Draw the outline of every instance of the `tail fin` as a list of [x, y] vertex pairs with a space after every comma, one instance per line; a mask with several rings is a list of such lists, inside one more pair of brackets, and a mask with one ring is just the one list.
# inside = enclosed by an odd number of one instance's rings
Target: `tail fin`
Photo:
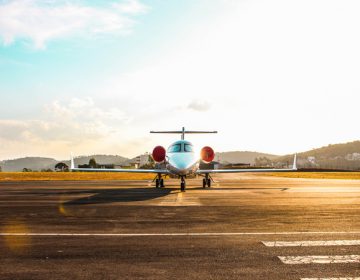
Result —
[[293, 165], [292, 169], [295, 170], [297, 170], [297, 154], [295, 154], [294, 157]]
[[185, 134], [202, 134], [213, 133], [217, 133], [217, 131], [186, 131], [184, 126], [181, 131], [150, 131], [150, 133], [154, 133], [169, 134], [182, 134], [181, 139], [184, 140], [185, 138]]
[[75, 167], [73, 155], [71, 152], [70, 161], [70, 170], [73, 170]]

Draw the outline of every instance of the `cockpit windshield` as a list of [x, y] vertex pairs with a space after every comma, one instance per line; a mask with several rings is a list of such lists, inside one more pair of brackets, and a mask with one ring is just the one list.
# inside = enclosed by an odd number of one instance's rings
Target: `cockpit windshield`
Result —
[[190, 144], [185, 144], [184, 147], [185, 152], [193, 152], [193, 146]]
[[171, 153], [180, 152], [181, 150], [181, 144], [175, 144], [173, 145], [168, 148], [168, 152]]

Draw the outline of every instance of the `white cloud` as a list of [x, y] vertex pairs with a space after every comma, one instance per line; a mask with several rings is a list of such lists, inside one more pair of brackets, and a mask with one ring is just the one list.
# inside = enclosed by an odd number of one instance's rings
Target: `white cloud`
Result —
[[105, 6], [93, 6], [77, 1], [59, 1], [37, 0], [9, 0], [0, 2], [0, 35], [5, 45], [9, 45], [18, 39], [30, 40], [36, 48], [40, 49], [45, 47], [47, 42], [54, 39], [69, 37], [76, 35], [88, 37], [103, 34], [109, 34], [116, 35], [129, 33], [134, 23], [133, 16], [143, 13], [147, 11], [147, 7], [136, 0], [119, 1]]
[[91, 97], [87, 97], [83, 98], [72, 98], [68, 104], [62, 104], [58, 101], [54, 101], [53, 103], [45, 105], [45, 110], [52, 115], [54, 119], [61, 120], [69, 120], [79, 122], [84, 122], [95, 123], [100, 121], [103, 122], [116, 122], [127, 123], [131, 120], [129, 116], [126, 116], [126, 114], [118, 108], [112, 107], [104, 109], [97, 107], [94, 101]]
[[72, 151], [78, 154], [85, 154], [98, 152], [111, 153], [117, 153], [116, 147], [125, 151], [122, 155], [133, 156], [132, 151], [126, 152], [127, 147], [133, 147], [134, 139], [122, 137], [123, 126], [130, 125], [131, 119], [117, 107], [106, 107], [104, 108], [97, 106], [93, 99], [89, 98], [74, 98], [67, 103], [56, 101], [45, 106], [44, 115], [36, 119], [26, 120], [0, 120], [0, 140], [3, 148], [0, 152], [0, 158], [6, 158], [8, 154], [13, 156], [32, 155], [54, 156], [60, 158]]
[[136, 0], [128, 0], [128, 1], [121, 3], [114, 3], [113, 6], [116, 9], [120, 12], [122, 13], [129, 14], [133, 14], [135, 15], [140, 13], [144, 13], [148, 11], [148, 7], [141, 3]]
[[[167, 42], [167, 48], [153, 56], [152, 61], [131, 73], [113, 78], [106, 94], [116, 96], [120, 91], [126, 95], [137, 98], [140, 110], [138, 115], [147, 116], [149, 109], [159, 113], [149, 123], [146, 117], [140, 127], [146, 125], [163, 129], [176, 129], [184, 125], [190, 129], [218, 129], [220, 134], [208, 138], [192, 137], [196, 145], [211, 140], [217, 150], [255, 150], [280, 154], [306, 150], [328, 144], [355, 140], [360, 138], [355, 122], [359, 118], [360, 86], [359, 82], [360, 70], [360, 40], [358, 34], [360, 30], [360, 1], [288, 1], [284, 0], [270, 1], [254, 1], [233, 1], [230, 8], [225, 4], [216, 16], [203, 23], [197, 22]], [[196, 111], [166, 110], [173, 107], [206, 109], [198, 104], [192, 104], [193, 100], [205, 101], [212, 105], [209, 109], [200, 113]]]
[[204, 112], [209, 110], [211, 106], [212, 105], [208, 102], [204, 100], [203, 101], [197, 100], [193, 100], [195, 101], [190, 102], [187, 107], [189, 109], [191, 109], [195, 111]]

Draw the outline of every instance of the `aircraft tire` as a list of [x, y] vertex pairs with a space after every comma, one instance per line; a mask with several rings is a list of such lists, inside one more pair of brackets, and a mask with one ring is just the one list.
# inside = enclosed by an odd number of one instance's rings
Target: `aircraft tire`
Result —
[[207, 179], [207, 184], [210, 189], [211, 186], [211, 180], [209, 179]]
[[164, 188], [164, 179], [160, 179], [160, 187], [163, 188]]
[[206, 188], [207, 182], [207, 181], [204, 177], [203, 179], [203, 188]]
[[185, 182], [181, 182], [181, 192], [185, 192]]
[[158, 178], [157, 180], [156, 178], [155, 183], [156, 188], [159, 188], [160, 183]]

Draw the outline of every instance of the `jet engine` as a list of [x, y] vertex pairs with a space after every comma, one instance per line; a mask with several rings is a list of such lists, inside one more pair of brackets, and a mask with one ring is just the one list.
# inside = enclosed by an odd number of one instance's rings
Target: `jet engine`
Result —
[[207, 146], [206, 146], [201, 149], [201, 160], [206, 163], [209, 163], [214, 160], [215, 156], [215, 152], [214, 151], [211, 147]]
[[153, 150], [152, 154], [152, 158], [153, 158], [155, 162], [159, 163], [164, 161], [165, 160], [166, 152], [165, 148], [161, 146], [156, 146]]

